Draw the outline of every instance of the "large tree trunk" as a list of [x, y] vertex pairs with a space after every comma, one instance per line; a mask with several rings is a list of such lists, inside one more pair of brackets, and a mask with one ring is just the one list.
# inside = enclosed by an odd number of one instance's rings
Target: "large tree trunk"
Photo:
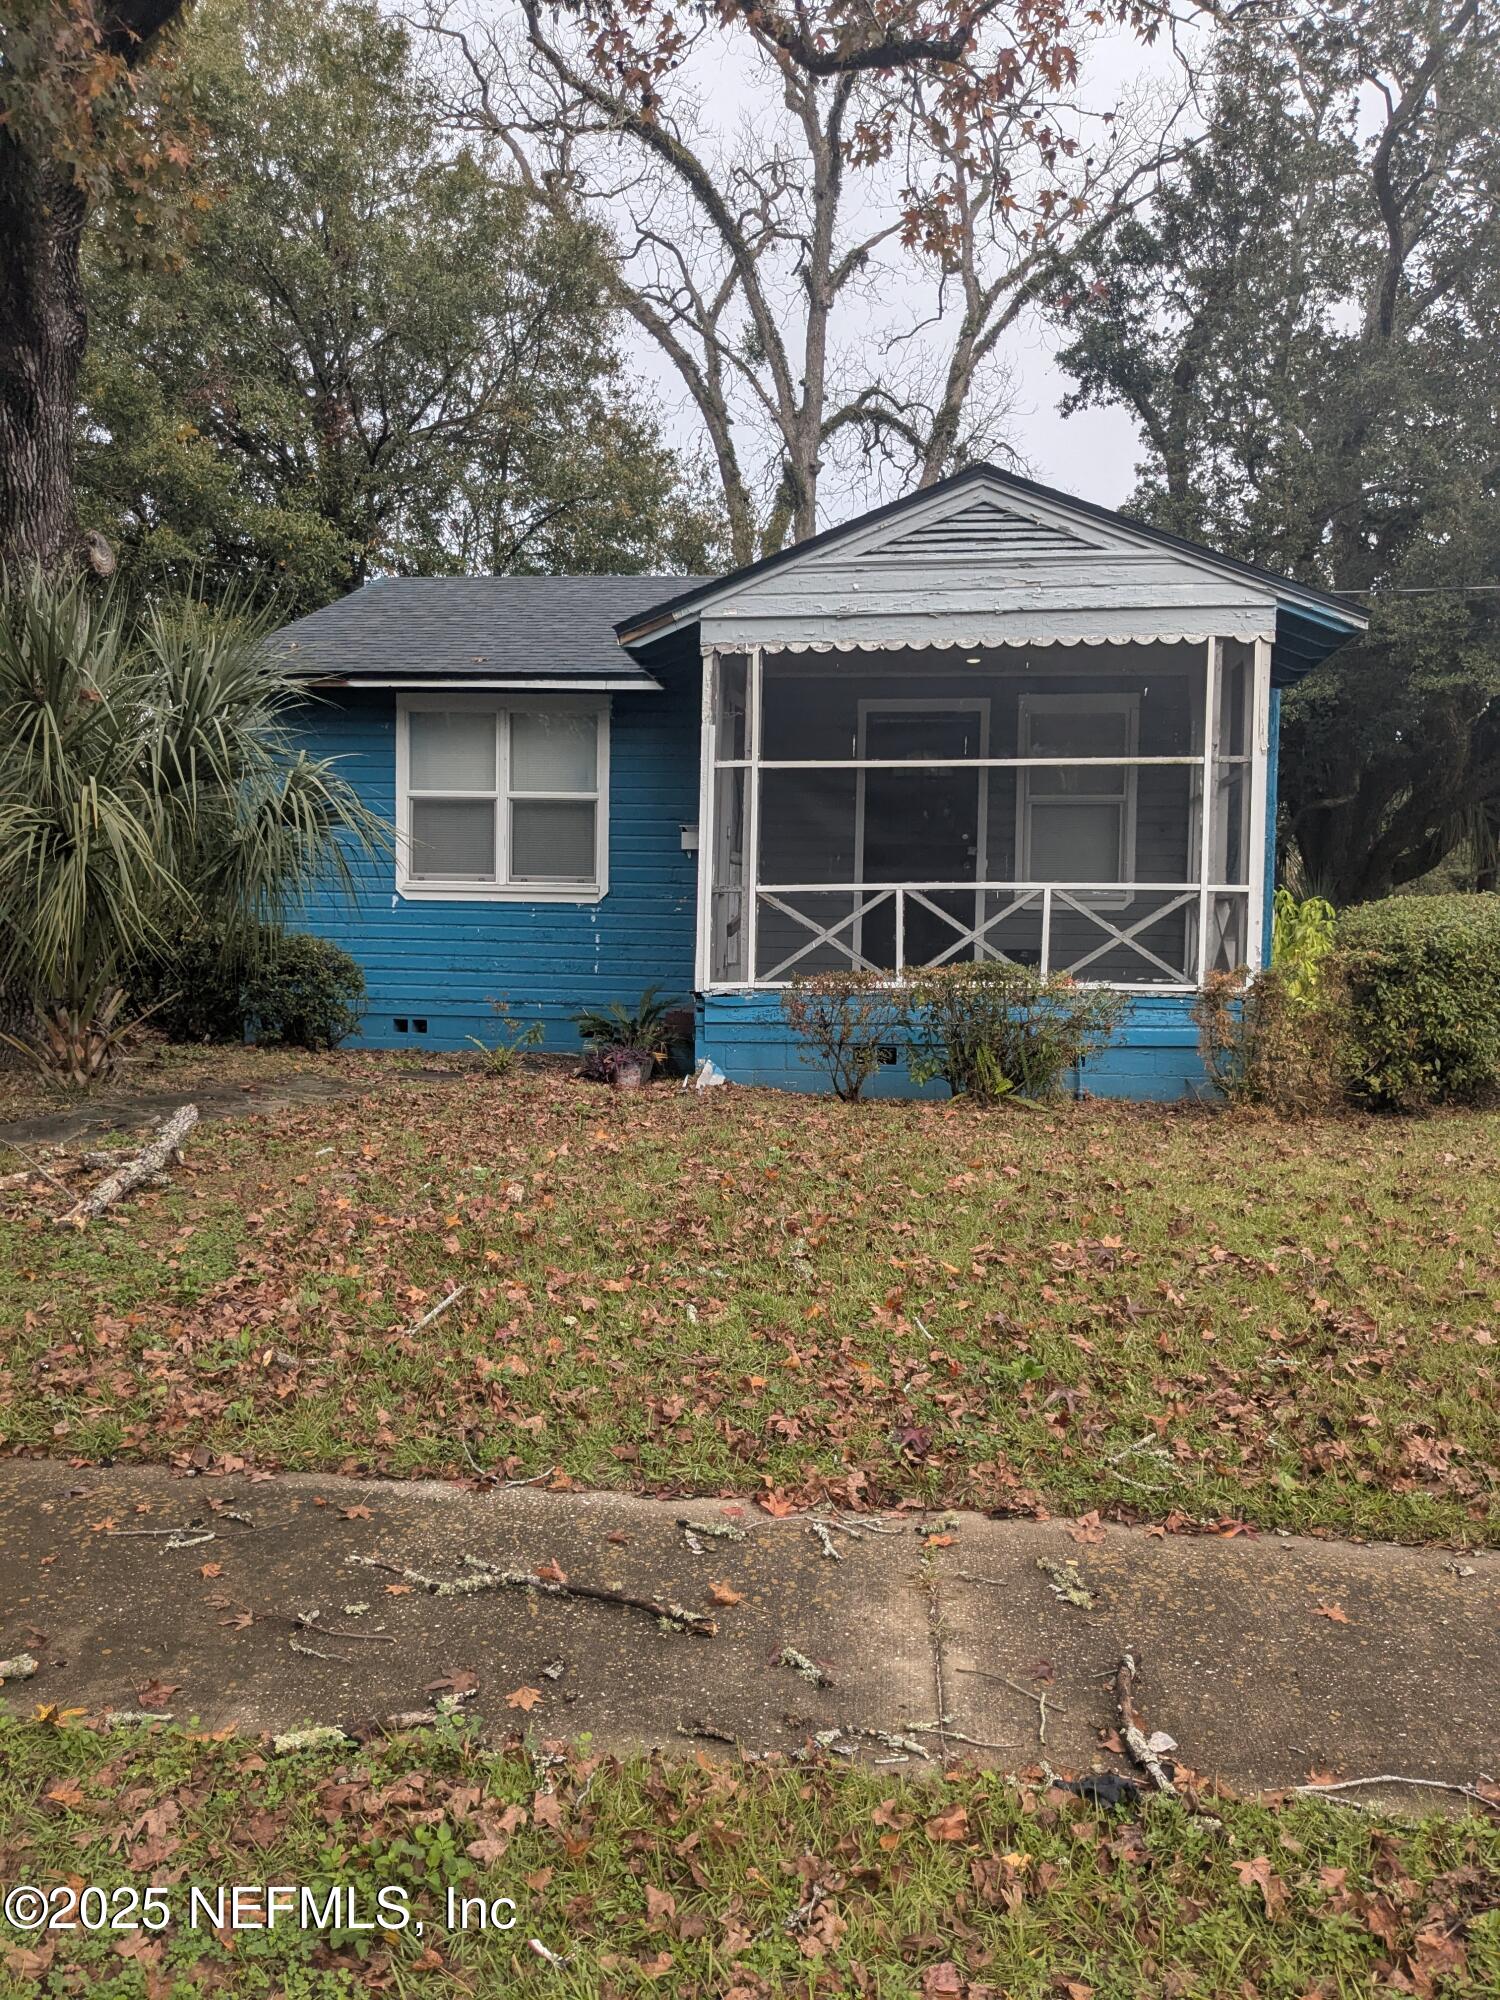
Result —
[[71, 462], [78, 382], [87, 332], [80, 257], [87, 199], [66, 169], [37, 159], [0, 130], [0, 562], [15, 568], [36, 564], [53, 571], [70, 555], [75, 539]]

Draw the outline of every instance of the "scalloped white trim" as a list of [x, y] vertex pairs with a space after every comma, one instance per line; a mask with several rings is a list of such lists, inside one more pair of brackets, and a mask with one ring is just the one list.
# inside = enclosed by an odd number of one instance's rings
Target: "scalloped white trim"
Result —
[[[1032, 649], [1140, 645], [1205, 645], [1213, 638], [1251, 644], [1261, 639], [1274, 642], [1274, 630], [1261, 627], [1247, 627], [1230, 631], [1059, 635], [1019, 637], [993, 634], [876, 639], [746, 641], [750, 644], [759, 643], [762, 653], [900, 652], [928, 650]], [[734, 649], [722, 639], [713, 642], [720, 651]]]

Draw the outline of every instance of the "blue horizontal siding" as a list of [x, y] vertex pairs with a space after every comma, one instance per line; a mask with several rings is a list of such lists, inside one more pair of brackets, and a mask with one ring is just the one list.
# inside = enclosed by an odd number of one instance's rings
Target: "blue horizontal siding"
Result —
[[[698, 819], [698, 699], [696, 677], [678, 673], [661, 693], [631, 693], [612, 700], [609, 802], [610, 891], [589, 904], [405, 900], [395, 892], [394, 856], [354, 861], [357, 889], [352, 897], [327, 884], [311, 895], [298, 922], [349, 950], [365, 971], [367, 1008], [357, 1042], [369, 1047], [462, 1049], [468, 1036], [496, 1039], [491, 1000], [503, 1000], [521, 1020], [542, 1022], [547, 1049], [577, 1051], [574, 1017], [582, 1008], [633, 1000], [652, 982], [687, 1002], [693, 979], [696, 877], [695, 856], [682, 852], [680, 826]], [[302, 713], [297, 738], [310, 752], [332, 757], [367, 805], [390, 824], [395, 816], [395, 694], [385, 691], [346, 694], [335, 703], [310, 704]], [[396, 1030], [395, 1020], [426, 1020], [426, 1033]]]
[[[1134, 996], [1110, 1046], [1084, 1067], [1075, 1081], [1084, 1093], [1104, 1097], [1162, 1101], [1205, 1097], [1210, 1089], [1201, 1059], [1190, 995]], [[751, 993], [711, 993], [699, 998], [698, 1052], [710, 1056], [731, 1081], [801, 1091], [827, 1091], [827, 1072], [805, 1059], [804, 1046], [787, 1028], [777, 996]], [[867, 1096], [946, 1096], [947, 1086], [936, 1082], [918, 1091], [912, 1083], [899, 1048], [896, 1065], [879, 1070], [867, 1088]]]

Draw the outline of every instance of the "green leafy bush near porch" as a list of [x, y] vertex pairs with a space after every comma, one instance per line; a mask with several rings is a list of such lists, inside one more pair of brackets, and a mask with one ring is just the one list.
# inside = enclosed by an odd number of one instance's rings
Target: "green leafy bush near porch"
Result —
[[1500, 895], [1492, 894], [1396, 897], [1351, 908], [1337, 920], [1337, 945], [1349, 992], [1348, 1017], [1350, 1076], [1354, 1092], [1371, 1103], [1409, 1110], [1437, 1103], [1481, 1101], [1500, 1090]]
[[943, 966], [907, 973], [902, 1015], [912, 1078], [919, 1083], [941, 1077], [954, 1093], [988, 1103], [1015, 1094], [1029, 1099], [1052, 1096], [1064, 1076], [1107, 1046], [1125, 1010], [1124, 996], [1100, 988], [1080, 985], [1065, 974], [1046, 974], [1005, 962]]

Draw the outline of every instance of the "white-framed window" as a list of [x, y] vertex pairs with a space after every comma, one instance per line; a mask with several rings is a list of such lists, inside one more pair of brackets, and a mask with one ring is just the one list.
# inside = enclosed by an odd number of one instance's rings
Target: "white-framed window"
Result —
[[[1021, 880], [1028, 882], [1089, 885], [1133, 882], [1135, 875], [1136, 770], [1130, 765], [1079, 761], [1137, 756], [1140, 697], [1133, 693], [1078, 692], [1019, 696], [1018, 753], [1023, 758], [1057, 758], [1057, 763], [1023, 769], [1017, 795], [1017, 845]], [[1094, 890], [1089, 899], [1100, 906], [1125, 905], [1129, 894]]]
[[436, 693], [401, 697], [397, 720], [397, 891], [405, 897], [459, 900], [594, 901], [608, 891], [608, 699], [569, 696]]

